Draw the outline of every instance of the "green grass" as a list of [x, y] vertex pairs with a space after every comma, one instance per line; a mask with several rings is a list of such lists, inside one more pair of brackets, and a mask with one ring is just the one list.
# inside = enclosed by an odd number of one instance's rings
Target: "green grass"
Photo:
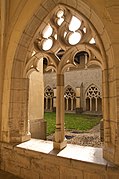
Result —
[[[80, 114], [67, 114], [69, 113], [65, 114], [65, 129], [72, 130], [84, 131], [88, 130], [92, 128], [100, 122], [101, 117], [97, 116], [86, 115], [82, 114], [78, 115]], [[53, 113], [47, 112], [44, 114], [45, 119], [47, 122], [47, 135], [49, 135], [55, 132], [56, 117], [56, 113], [52, 112]]]

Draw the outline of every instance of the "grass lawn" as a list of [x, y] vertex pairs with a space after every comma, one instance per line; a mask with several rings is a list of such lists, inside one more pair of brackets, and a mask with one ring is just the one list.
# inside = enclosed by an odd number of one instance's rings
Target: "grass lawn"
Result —
[[[88, 130], [92, 128], [100, 122], [101, 117], [98, 116], [94, 116], [82, 114], [78, 115], [80, 114], [73, 114], [69, 113], [71, 114], [66, 113], [65, 116], [65, 129], [72, 130], [77, 130], [84, 131]], [[49, 113], [47, 111], [44, 115], [44, 117], [47, 122], [47, 135], [49, 135], [55, 132], [56, 117], [56, 113], [54, 112]]]

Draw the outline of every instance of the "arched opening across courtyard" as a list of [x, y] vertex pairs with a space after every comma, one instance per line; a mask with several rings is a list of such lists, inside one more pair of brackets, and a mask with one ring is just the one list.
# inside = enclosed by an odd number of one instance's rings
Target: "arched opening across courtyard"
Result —
[[[86, 12], [81, 10], [80, 6], [75, 7], [75, 9], [70, 7], [74, 5], [66, 6], [61, 4], [55, 5], [50, 9], [52, 13], [48, 13], [43, 6], [40, 6], [39, 9], [32, 18], [25, 28], [25, 23], [23, 27], [24, 30], [20, 40], [14, 57], [12, 53], [14, 60], [12, 58], [10, 65], [5, 70], [5, 79], [9, 79], [9, 84], [6, 80], [4, 84], [3, 106], [2, 110], [4, 117], [7, 121], [3, 120], [2, 123], [2, 128], [1, 139], [5, 142], [21, 142], [30, 139], [30, 135], [28, 129], [28, 101], [29, 81], [28, 74], [35, 69], [37, 70], [37, 62], [42, 58], [46, 56], [48, 59], [48, 65], [57, 70], [57, 96], [63, 96], [64, 92], [64, 86], [63, 75], [65, 70], [75, 64], [73, 60], [74, 55], [78, 52], [84, 51], [89, 54], [89, 58], [85, 64], [87, 67], [93, 64], [100, 65], [102, 69], [103, 78], [103, 96], [102, 94], [103, 99], [104, 137], [104, 156], [108, 159], [117, 163], [119, 163], [119, 161], [115, 159], [115, 153], [110, 159], [110, 145], [112, 153], [116, 152], [115, 146], [118, 141], [117, 133], [118, 129], [117, 124], [118, 122], [115, 117], [115, 124], [113, 125], [112, 117], [113, 115], [110, 110], [112, 106], [110, 100], [111, 100], [109, 95], [111, 86], [114, 88], [115, 84], [110, 82], [113, 76], [110, 69], [113, 65], [113, 57], [108, 55], [106, 51], [108, 42], [108, 37], [106, 36], [106, 32], [103, 25], [97, 15], [92, 11], [91, 18], [89, 18], [88, 13], [88, 6], [83, 3], [82, 2], [81, 6], [83, 10], [83, 4], [86, 9]], [[62, 148], [66, 146], [66, 142], [64, 140], [64, 126], [63, 121], [64, 107], [64, 103], [62, 106], [62, 98], [57, 98], [57, 109], [59, 109], [57, 114], [56, 125], [56, 134], [54, 144], [54, 148]], [[59, 50], [64, 50], [65, 54], [63, 55], [61, 60], [57, 59], [55, 54], [53, 53]], [[72, 26], [68, 27], [69, 22], [71, 22], [74, 18], [78, 23], [78, 27], [72, 31]], [[34, 50], [33, 42], [35, 42], [35, 49], [36, 53], [32, 56], [32, 53]], [[44, 16], [40, 17], [40, 12], [44, 10], [45, 11]], [[50, 30], [50, 35], [46, 33], [48, 27]], [[31, 23], [35, 21], [36, 28], [32, 28], [35, 26]], [[102, 39], [101, 33], [103, 34], [106, 40]], [[73, 43], [72, 39], [76, 38], [76, 42]], [[10, 107], [8, 109], [6, 113], [6, 105]], [[60, 46], [57, 42], [57, 36], [60, 43]], [[23, 39], [28, 39], [26, 44]], [[111, 134], [112, 128], [115, 135]], [[7, 61], [9, 61], [8, 57], [10, 52], [7, 55]], [[10, 88], [6, 91], [6, 86]], [[115, 107], [116, 103], [115, 101], [113, 106]], [[8, 97], [6, 100], [5, 93]], [[42, 24], [43, 19], [45, 23]], [[17, 109], [19, 105], [19, 112]], [[15, 96], [17, 96], [17, 101], [15, 97]]]
[[[103, 63], [102, 59], [102, 55], [99, 51], [98, 46], [101, 46], [101, 44], [98, 44], [98, 37], [96, 37], [96, 32], [92, 28], [86, 21], [84, 17], [80, 16], [76, 11], [75, 14], [72, 10], [61, 5], [61, 6], [55, 9], [53, 13], [46, 18], [47, 25], [42, 25], [41, 23], [41, 28], [40, 33], [37, 38], [34, 42], [35, 51], [34, 57], [38, 56], [38, 54], [42, 54], [47, 60], [47, 64], [48, 70], [53, 69], [56, 71], [56, 75], [57, 83], [56, 88], [57, 92], [56, 97], [56, 125], [55, 136], [54, 147], [62, 149], [61, 148], [65, 147], [66, 143], [64, 133], [64, 110], [65, 106], [64, 101], [64, 73], [67, 69], [72, 68], [76, 66], [82, 67], [86, 69], [93, 64], [97, 64], [102, 67]], [[90, 110], [94, 110], [96, 103], [92, 97], [92, 109]], [[71, 98], [67, 102], [67, 107], [72, 106], [71, 103]], [[80, 57], [84, 56], [84, 60]], [[50, 22], [49, 19], [47, 19], [50, 18]], [[95, 40], [94, 38], [95, 35]]]

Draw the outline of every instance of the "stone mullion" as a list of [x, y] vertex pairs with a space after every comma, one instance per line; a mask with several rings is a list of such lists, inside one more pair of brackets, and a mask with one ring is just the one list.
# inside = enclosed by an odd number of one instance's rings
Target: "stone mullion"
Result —
[[98, 107], [97, 102], [97, 97], [94, 99], [96, 100], [95, 107], [96, 113], [97, 111], [97, 105]]
[[71, 111], [73, 111], [73, 98], [71, 98]]
[[92, 98], [90, 98], [90, 111], [92, 111]]
[[50, 99], [50, 111], [52, 111], [52, 96]]
[[48, 110], [48, 98], [46, 98], [46, 110]]
[[68, 111], [68, 98], [66, 98], [66, 111]]
[[53, 103], [53, 111], [57, 110], [56, 109], [56, 88], [52, 89], [54, 90]]

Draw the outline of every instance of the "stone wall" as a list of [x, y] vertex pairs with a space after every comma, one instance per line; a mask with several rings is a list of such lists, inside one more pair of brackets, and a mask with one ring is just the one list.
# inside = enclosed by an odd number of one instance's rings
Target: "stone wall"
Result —
[[[85, 94], [90, 85], [94, 84], [98, 88], [102, 95], [102, 72], [100, 68], [88, 68], [90, 69], [86, 69], [74, 70], [65, 72], [65, 80], [64, 87], [71, 86], [74, 91], [76, 91], [76, 88], [81, 88], [81, 106], [83, 109], [84, 112], [86, 109], [86, 105]], [[44, 88], [45, 88], [50, 85], [51, 89], [56, 88], [56, 74], [55, 72], [51, 72], [49, 73], [44, 73]]]
[[[96, 68], [92, 69], [82, 70], [77, 70], [65, 72], [65, 88], [68, 84], [69, 85], [75, 90], [76, 87], [80, 87], [83, 82], [83, 90], [84, 94], [86, 90], [91, 84], [95, 84], [98, 87], [101, 92], [102, 90], [102, 73], [100, 68]], [[50, 72], [52, 73], [44, 73], [44, 87], [47, 87], [48, 85], [52, 88], [55, 88], [56, 86], [56, 76], [55, 72]]]
[[44, 90], [43, 77], [43, 73], [42, 60], [40, 60], [38, 66], [39, 72], [35, 71], [32, 72], [30, 76], [29, 91], [29, 108], [28, 112], [29, 116], [28, 115], [29, 120], [34, 121], [32, 120], [39, 119], [43, 119], [44, 113], [44, 99], [43, 94]]
[[[77, 159], [72, 159], [69, 157], [64, 157], [57, 151], [53, 151], [51, 142], [48, 143], [43, 141], [36, 141], [35, 140], [30, 142], [15, 146], [9, 144], [1, 143], [1, 169], [7, 171], [24, 179], [75, 179], [73, 178], [82, 179], [114, 179], [118, 179], [119, 173], [119, 168], [108, 163], [105, 160], [103, 165], [100, 161], [101, 159], [98, 161], [95, 160], [90, 162], [78, 160], [78, 156], [77, 155]], [[90, 160], [94, 157], [96, 157], [90, 155], [90, 159], [88, 157], [87, 160]], [[86, 151], [90, 153], [90, 151], [87, 147]], [[70, 156], [70, 153], [66, 154]], [[41, 150], [43, 152], [38, 152]], [[41, 146], [40, 147], [40, 142], [41, 142]], [[74, 155], [75, 153], [76, 151], [74, 151]]]
[[33, 138], [37, 138], [44, 139], [46, 138], [46, 122], [44, 120], [44, 92], [43, 75], [43, 62], [41, 58], [38, 63], [38, 67], [39, 71], [33, 71], [30, 75], [29, 92], [29, 100], [28, 107], [29, 105], [28, 112], [28, 116], [30, 128], [31, 135]]

